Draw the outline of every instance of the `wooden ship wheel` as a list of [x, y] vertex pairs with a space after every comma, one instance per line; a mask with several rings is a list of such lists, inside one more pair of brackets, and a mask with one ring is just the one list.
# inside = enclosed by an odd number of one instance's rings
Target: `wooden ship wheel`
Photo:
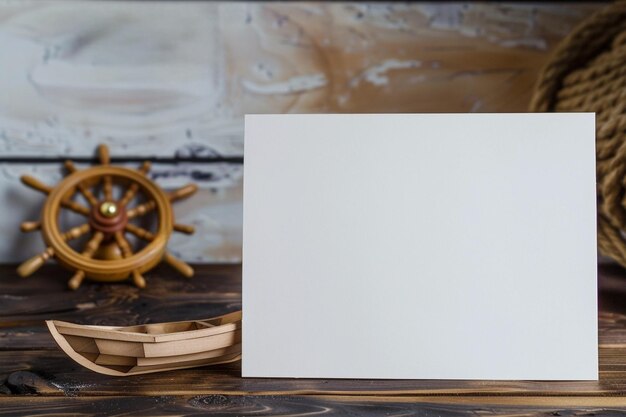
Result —
[[[145, 287], [144, 273], [164, 261], [186, 277], [193, 277], [193, 268], [167, 251], [166, 246], [172, 231], [190, 234], [194, 232], [194, 227], [175, 223], [171, 203], [190, 196], [198, 190], [194, 184], [187, 185], [168, 194], [147, 177], [151, 163], [147, 161], [137, 170], [110, 165], [109, 150], [104, 144], [97, 148], [101, 165], [79, 171], [71, 161], [66, 161], [67, 175], [57, 186], [51, 187], [30, 176], [25, 175], [20, 178], [24, 184], [47, 195], [40, 220], [23, 222], [21, 226], [23, 233], [40, 230], [47, 247], [43, 252], [24, 262], [16, 269], [22, 278], [31, 275], [49, 259], [53, 258], [66, 268], [75, 272], [67, 284], [72, 289], [77, 289], [85, 278], [97, 281], [112, 282], [130, 278], [139, 289]], [[65, 209], [84, 217], [81, 224], [62, 231], [59, 219]], [[149, 215], [154, 218], [150, 229], [134, 223]], [[81, 247], [72, 246], [72, 241], [82, 241]]]

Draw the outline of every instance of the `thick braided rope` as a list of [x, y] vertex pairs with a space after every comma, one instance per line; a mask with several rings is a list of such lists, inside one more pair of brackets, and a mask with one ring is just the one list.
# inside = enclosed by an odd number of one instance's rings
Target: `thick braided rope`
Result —
[[617, 2], [592, 15], [583, 22], [557, 47], [550, 61], [539, 76], [529, 110], [537, 112], [558, 111], [568, 112], [575, 111], [596, 112], [596, 144], [598, 212], [598, 246], [601, 253], [612, 258], [626, 268], [626, 2]]

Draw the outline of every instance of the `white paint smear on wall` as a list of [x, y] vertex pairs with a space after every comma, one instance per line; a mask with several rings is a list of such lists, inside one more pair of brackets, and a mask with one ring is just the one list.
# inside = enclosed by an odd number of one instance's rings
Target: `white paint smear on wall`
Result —
[[356, 87], [363, 81], [364, 81], [376, 86], [383, 86], [389, 83], [389, 78], [388, 71], [417, 68], [421, 66], [421, 62], [418, 60], [405, 60], [389, 59], [368, 68], [359, 75], [352, 79], [350, 83], [352, 87]]
[[245, 89], [252, 93], [266, 95], [275, 95], [299, 93], [320, 88], [326, 85], [327, 81], [324, 74], [312, 74], [314, 75], [309, 75], [293, 77], [285, 81], [263, 84], [244, 79], [242, 83]]

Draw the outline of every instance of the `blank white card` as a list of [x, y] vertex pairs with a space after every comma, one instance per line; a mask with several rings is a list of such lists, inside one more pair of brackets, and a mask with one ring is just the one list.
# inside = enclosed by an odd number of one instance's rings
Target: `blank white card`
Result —
[[593, 113], [563, 114], [401, 114], [367, 115], [249, 115], [245, 121], [243, 288], [243, 377], [594, 380], [598, 377], [597, 332], [595, 148], [595, 121]]

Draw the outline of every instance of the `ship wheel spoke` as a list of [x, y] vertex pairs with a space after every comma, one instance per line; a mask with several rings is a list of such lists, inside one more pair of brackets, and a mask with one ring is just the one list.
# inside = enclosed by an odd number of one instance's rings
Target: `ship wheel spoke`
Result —
[[85, 272], [81, 270], [78, 270], [72, 277], [68, 282], [68, 287], [73, 290], [75, 290], [79, 288], [85, 277]]
[[113, 201], [113, 184], [112, 177], [109, 175], [104, 175], [102, 181], [103, 182], [102, 189], [103, 193], [103, 197], [105, 201]]
[[[170, 202], [174, 202], [178, 200], [186, 198], [194, 194], [197, 190], [197, 186], [194, 184], [189, 184], [169, 193], [168, 196]], [[156, 208], [156, 203], [153, 199], [147, 202], [139, 205], [128, 210], [127, 214], [129, 219], [139, 216], [142, 216]]]
[[121, 231], [117, 231], [115, 234], [115, 238], [116, 242], [120, 249], [124, 258], [130, 257], [133, 253], [130, 244]]
[[98, 154], [101, 165], [110, 165], [110, 156], [108, 147], [104, 144], [102, 144], [98, 146]]
[[166, 252], [163, 258], [164, 261], [180, 273], [186, 277], [190, 278], [194, 275], [194, 271], [192, 267], [185, 262], [176, 257], [169, 252]]
[[76, 185], [78, 189], [92, 207], [97, 205], [98, 204], [98, 200], [95, 196], [84, 184], [80, 183]]
[[[139, 189], [139, 184], [133, 181], [123, 196], [119, 201], [119, 205], [125, 206], [129, 203], [136, 194]], [[138, 170], [141, 174], [146, 175], [149, 171], [151, 167], [150, 161], [144, 161], [142, 165]]]
[[[133, 253], [130, 244], [121, 231], [117, 231], [115, 234], [115, 239], [117, 244], [121, 251], [124, 258], [130, 257]], [[145, 288], [146, 284], [145, 278], [141, 275], [139, 271], [133, 269], [132, 274], [133, 283], [139, 288]], [[136, 228], [146, 231], [144, 229]]]
[[189, 197], [197, 192], [198, 187], [194, 184], [188, 184], [180, 188], [169, 193], [169, 198], [171, 202], [172, 202]]
[[146, 175], [147, 175], [151, 168], [151, 162], [149, 161], [144, 161], [141, 166], [138, 170], [141, 174]]
[[194, 226], [190, 225], [180, 224], [174, 224], [173, 229], [175, 231], [189, 235], [194, 234], [195, 230]]
[[[173, 202], [188, 197], [194, 194], [197, 190], [197, 186], [194, 184], [189, 184], [170, 193], [169, 193], [168, 197], [172, 203]], [[142, 216], [156, 208], [156, 203], [153, 199], [147, 202], [139, 205], [128, 210], [127, 214], [129, 219], [131, 219], [138, 216]]]
[[48, 246], [43, 252], [29, 259], [21, 264], [17, 269], [18, 274], [22, 277], [26, 277], [29, 276], [38, 270], [46, 261], [54, 256], [54, 249]]
[[84, 223], [84, 224], [74, 227], [70, 229], [66, 232], [62, 234], [62, 239], [65, 241], [69, 241], [77, 238], [87, 233], [91, 230], [91, 226], [87, 223]]
[[143, 228], [130, 223], [125, 224], [125, 230], [146, 241], [150, 241], [154, 240], [155, 236], [154, 234], [147, 230]]
[[144, 203], [132, 208], [127, 211], [127, 215], [129, 219], [136, 218], [134, 217], [142, 216], [152, 211], [156, 208], [156, 202], [153, 200], [149, 200], [148, 202]]
[[132, 271], [133, 282], [138, 288], [145, 288], [146, 284], [145, 278], [136, 270]]
[[[124, 258], [130, 257], [132, 254], [132, 250], [130, 244], [121, 231], [115, 232], [115, 239], [117, 244], [121, 251]], [[133, 283], [139, 288], [145, 288], [146, 282], [142, 275], [136, 270], [132, 270]]]
[[82, 255], [88, 258], [92, 257], [100, 246], [104, 236], [103, 232], [97, 231], [92, 236], [90, 240], [86, 243], [82, 253]]
[[52, 191], [52, 187], [48, 186], [37, 179], [28, 175], [24, 175], [19, 178], [23, 184], [35, 190], [43, 193], [48, 195]]
[[36, 231], [41, 229], [41, 222], [39, 221], [27, 221], [22, 223], [21, 222], [20, 228], [22, 232], [31, 232]]
[[[35, 178], [24, 174], [21, 178], [22, 183], [29, 187], [33, 189], [41, 192], [45, 194], [50, 194], [52, 188], [44, 184]], [[61, 205], [66, 208], [71, 210], [77, 213], [88, 216], [90, 212], [88, 208], [80, 204], [68, 199], [61, 200]]]
[[[105, 201], [113, 201], [113, 186], [112, 177], [109, 175], [104, 175], [102, 179], [103, 187], [102, 186]], [[98, 147], [98, 153], [101, 165], [106, 166], [110, 165], [110, 156], [108, 148], [106, 145], [103, 144]]]
[[90, 209], [74, 201], [67, 199], [61, 201], [61, 206], [81, 215], [88, 216], [90, 215]]
[[[98, 204], [98, 200], [90, 190], [89, 188], [82, 183], [79, 183], [76, 185], [79, 191], [85, 198], [92, 207]], [[72, 173], [79, 171], [71, 160], [70, 160], [65, 161], [65, 166], [68, 172]]]
[[126, 206], [133, 198], [137, 192], [139, 188], [139, 184], [135, 182], [133, 182], [126, 191], [122, 198], [118, 201], [121, 206]]

